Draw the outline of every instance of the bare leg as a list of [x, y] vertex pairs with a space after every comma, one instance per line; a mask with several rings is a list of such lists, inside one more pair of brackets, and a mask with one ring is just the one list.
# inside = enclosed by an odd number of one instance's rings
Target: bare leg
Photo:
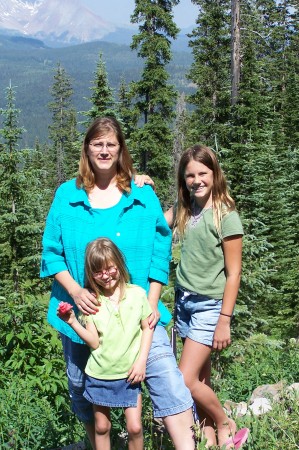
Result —
[[95, 427], [94, 423], [84, 423], [84, 426], [89, 440], [93, 450], [97, 449], [96, 448], [95, 443]]
[[111, 426], [110, 415], [110, 409], [107, 407], [97, 405], [93, 405], [95, 420], [95, 450], [111, 450], [110, 435]]
[[138, 397], [137, 407], [131, 407], [125, 409], [125, 414], [127, 426], [128, 436], [128, 450], [143, 450], [143, 432], [141, 419], [142, 403], [142, 398], [140, 393]]
[[[217, 444], [215, 429], [215, 425], [213, 420], [206, 412], [206, 411], [201, 408], [200, 405], [196, 405], [197, 413], [200, 419], [200, 424], [204, 436], [207, 440], [206, 447], [208, 448], [211, 446], [216, 446]], [[206, 361], [202, 361], [203, 365], [200, 371], [199, 377], [199, 381], [200, 381], [210, 387], [211, 387], [210, 379], [211, 375], [211, 360], [209, 355]], [[211, 353], [211, 348], [210, 351]]]
[[193, 398], [197, 405], [203, 409], [213, 421], [216, 425], [218, 434], [218, 446], [223, 446], [230, 436], [235, 434], [236, 426], [234, 422], [227, 417], [215, 393], [210, 387], [199, 380], [200, 372], [204, 365], [203, 361], [205, 362], [209, 359], [211, 351], [209, 347], [186, 338], [179, 366], [184, 376], [185, 382], [189, 389]]
[[195, 450], [195, 442], [192, 429], [193, 423], [193, 417], [191, 407], [189, 409], [181, 413], [169, 416], [163, 418], [163, 422], [170, 436], [176, 450]]

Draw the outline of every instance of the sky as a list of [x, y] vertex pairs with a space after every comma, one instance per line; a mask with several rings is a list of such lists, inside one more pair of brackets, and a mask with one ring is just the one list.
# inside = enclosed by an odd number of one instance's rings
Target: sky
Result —
[[[80, 0], [82, 4], [83, 4], [98, 15], [104, 20], [119, 25], [130, 25], [130, 15], [134, 12], [135, 0]], [[196, 19], [198, 15], [198, 6], [191, 3], [191, 0], [180, 0], [179, 5], [175, 6], [173, 10], [175, 21], [179, 28], [186, 28], [195, 24]]]

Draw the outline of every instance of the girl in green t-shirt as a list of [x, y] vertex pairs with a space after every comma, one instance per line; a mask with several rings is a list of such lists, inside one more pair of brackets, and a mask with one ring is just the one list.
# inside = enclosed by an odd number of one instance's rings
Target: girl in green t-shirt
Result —
[[240, 448], [240, 435], [244, 439], [244, 430], [236, 434], [236, 423], [227, 417], [215, 393], [211, 388], [210, 379], [211, 362], [210, 357], [212, 349], [221, 350], [231, 344], [230, 324], [239, 288], [241, 269], [243, 228], [235, 208], [235, 204], [228, 192], [226, 180], [213, 151], [201, 145], [196, 145], [183, 152], [178, 166], [177, 183], [178, 192], [176, 206], [164, 213], [169, 225], [181, 240], [181, 257], [176, 274], [176, 328], [184, 343], [179, 367], [184, 376], [185, 383], [189, 388], [193, 397], [208, 446], [219, 445], [228, 448]]
[[143, 435], [141, 417], [141, 382], [145, 379], [146, 363], [152, 340], [153, 331], [149, 326], [147, 319], [152, 312], [145, 290], [138, 286], [128, 284], [129, 278], [126, 268], [123, 255], [112, 241], [106, 238], [101, 238], [93, 241], [87, 246], [85, 262], [86, 287], [95, 294], [98, 301], [99, 311], [86, 317], [82, 315], [79, 323], [71, 306], [66, 303], [60, 304], [57, 312], [58, 316], [70, 326], [90, 348], [91, 352], [85, 369], [86, 377], [84, 396], [93, 406], [95, 422], [95, 446], [96, 450], [110, 449], [110, 431], [111, 427], [110, 412], [110, 407], [124, 407], [128, 434], [128, 443], [129, 449], [143, 450]]

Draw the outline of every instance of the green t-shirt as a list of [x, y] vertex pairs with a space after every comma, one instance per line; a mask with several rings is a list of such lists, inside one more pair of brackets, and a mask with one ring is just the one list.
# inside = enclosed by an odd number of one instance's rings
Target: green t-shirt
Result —
[[118, 311], [114, 308], [110, 300], [102, 296], [100, 298], [101, 305], [98, 312], [94, 315], [87, 316], [87, 321], [93, 321], [99, 333], [100, 340], [100, 344], [98, 348], [91, 351], [85, 370], [86, 374], [94, 378], [107, 380], [120, 379], [128, 377], [128, 371], [137, 358], [139, 353], [142, 333], [141, 324], [141, 320], [145, 319], [151, 314], [152, 310], [147, 298], [146, 291], [140, 287], [135, 285], [127, 285], [125, 298], [120, 301]]
[[243, 235], [243, 228], [238, 213], [233, 211], [224, 216], [221, 226], [221, 238], [219, 236], [213, 222], [213, 210], [209, 209], [203, 215], [198, 223], [193, 227], [188, 224], [182, 243], [181, 250], [181, 258], [176, 270], [177, 285], [182, 287], [189, 291], [205, 295], [211, 298], [222, 299], [226, 280], [224, 261], [224, 256], [221, 243], [221, 239], [234, 235]]

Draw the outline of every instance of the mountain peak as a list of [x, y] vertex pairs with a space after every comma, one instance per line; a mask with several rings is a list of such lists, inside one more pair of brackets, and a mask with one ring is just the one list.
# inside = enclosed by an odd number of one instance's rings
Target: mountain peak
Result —
[[78, 43], [82, 43], [102, 39], [105, 35], [115, 31], [115, 26], [105, 21], [99, 16], [93, 13], [78, 0], [38, 0], [0, 0], [0, 29], [44, 40], [45, 42]]

